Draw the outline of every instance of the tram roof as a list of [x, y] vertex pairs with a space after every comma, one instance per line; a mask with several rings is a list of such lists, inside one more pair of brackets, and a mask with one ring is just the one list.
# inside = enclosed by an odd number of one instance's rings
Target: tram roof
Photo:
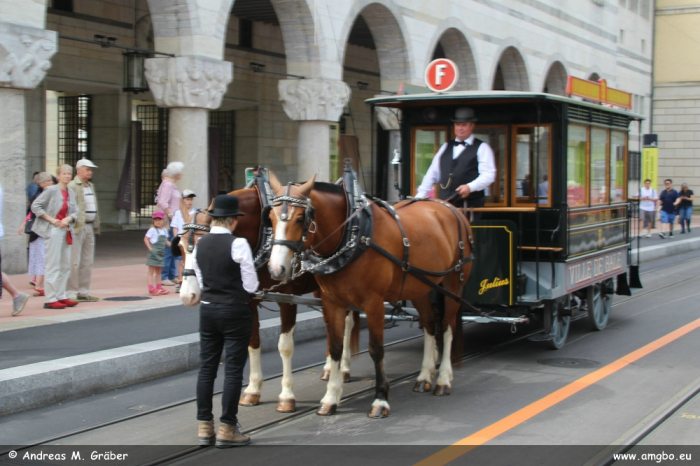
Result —
[[399, 108], [414, 106], [424, 106], [433, 103], [438, 104], [451, 105], [487, 103], [497, 101], [525, 102], [530, 101], [548, 101], [578, 105], [621, 115], [633, 120], [645, 120], [644, 116], [622, 109], [609, 107], [598, 104], [578, 100], [568, 97], [546, 93], [511, 91], [453, 91], [451, 92], [414, 94], [383, 96], [367, 99], [365, 103], [371, 105]]

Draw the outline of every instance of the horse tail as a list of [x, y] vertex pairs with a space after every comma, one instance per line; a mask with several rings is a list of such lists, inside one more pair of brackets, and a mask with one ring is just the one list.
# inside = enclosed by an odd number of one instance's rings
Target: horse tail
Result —
[[437, 347], [439, 354], [442, 354], [444, 349], [444, 336], [443, 321], [445, 314], [445, 296], [438, 292], [437, 295], [437, 301], [435, 309], [436, 316], [435, 323], [435, 336]]
[[351, 354], [357, 354], [359, 351], [359, 345], [360, 333], [361, 321], [359, 312], [355, 311], [353, 313], [353, 326], [350, 338], [350, 348]]

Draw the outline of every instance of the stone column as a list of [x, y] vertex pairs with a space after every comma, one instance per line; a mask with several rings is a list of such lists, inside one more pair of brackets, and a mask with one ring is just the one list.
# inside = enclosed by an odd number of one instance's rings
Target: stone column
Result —
[[158, 106], [170, 108], [169, 115], [168, 142], [168, 162], [179, 161], [185, 164], [182, 179], [178, 184], [180, 189], [190, 189], [206, 199], [208, 195], [208, 111], [220, 106], [228, 85], [233, 80], [233, 70], [232, 63], [213, 59], [188, 56], [190, 57], [156, 58], [146, 59], [146, 75], [152, 93]]
[[3, 115], [0, 119], [0, 182], [3, 191], [2, 214], [2, 222], [4, 233], [2, 244], [2, 269], [10, 273], [26, 273], [26, 236], [15, 234], [26, 214], [26, 147], [27, 127], [25, 117], [25, 90], [34, 89], [43, 79], [51, 64], [50, 60], [56, 51], [57, 33], [52, 31], [21, 25], [0, 22], [0, 107]]
[[288, 117], [299, 122], [299, 135], [297, 152], [298, 167], [297, 180], [308, 180], [315, 174], [318, 181], [329, 181], [330, 157], [329, 135], [330, 136], [329, 124], [338, 122], [349, 99], [351, 92], [349, 86], [341, 81], [318, 78], [311, 79], [296, 79], [280, 80], [278, 86], [280, 100]]

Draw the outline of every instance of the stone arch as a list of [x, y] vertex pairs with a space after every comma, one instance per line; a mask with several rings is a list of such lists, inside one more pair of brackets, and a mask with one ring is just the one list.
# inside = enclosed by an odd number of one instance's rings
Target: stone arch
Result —
[[494, 68], [494, 73], [491, 88], [496, 90], [500, 74], [503, 81], [503, 90], [516, 91], [530, 91], [530, 82], [527, 67], [523, 56], [520, 52], [517, 43], [513, 38], [504, 42], [501, 53], [497, 55], [499, 57]]
[[542, 87], [542, 91], [547, 93], [564, 96], [566, 88], [568, 74], [564, 65], [561, 61], [557, 60], [549, 64]]
[[287, 63], [288, 73], [314, 77], [321, 76], [320, 62], [327, 60], [325, 43], [322, 26], [314, 23], [313, 14], [305, 0], [271, 0], [274, 9], [280, 24], [283, 38]]
[[223, 59], [226, 28], [234, 0], [211, 0], [205, 3], [197, 0], [147, 0], [152, 19], [154, 34], [155, 47], [160, 51], [172, 53], [181, 56], [202, 56], [219, 60]]
[[461, 31], [467, 28], [458, 20], [451, 18], [437, 29], [430, 43], [434, 45], [429, 48], [425, 63], [422, 69], [425, 69], [432, 59], [435, 50], [440, 44], [445, 53], [445, 57], [453, 61], [457, 64], [460, 74], [460, 79], [453, 90], [475, 90], [479, 89], [477, 66], [474, 57], [474, 50], [473, 46]]
[[381, 77], [381, 83], [382, 89], [398, 88], [399, 83], [409, 81], [412, 75], [412, 65], [408, 56], [408, 42], [409, 38], [399, 10], [392, 2], [385, 0], [374, 2], [366, 0], [353, 2], [353, 7], [348, 14], [339, 38], [343, 38], [341, 55], [343, 64], [351, 29], [358, 15], [362, 15], [372, 34], [376, 47]]

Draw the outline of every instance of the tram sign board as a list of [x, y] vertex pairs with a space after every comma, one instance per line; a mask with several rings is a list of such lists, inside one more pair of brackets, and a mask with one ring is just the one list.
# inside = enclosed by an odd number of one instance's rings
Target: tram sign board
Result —
[[565, 277], [564, 277], [567, 293], [599, 282], [605, 279], [614, 277], [627, 271], [627, 256], [626, 249], [618, 249], [614, 251], [597, 254], [596, 256], [582, 259], [567, 263], [565, 269]]
[[442, 58], [432, 61], [427, 68], [425, 74], [425, 81], [428, 88], [435, 92], [444, 92], [448, 91], [454, 87], [459, 79], [459, 71], [457, 65], [449, 59]]
[[576, 96], [596, 101], [601, 103], [613, 105], [629, 109], [632, 109], [632, 95], [628, 93], [612, 88], [608, 88], [605, 80], [601, 79], [597, 82], [589, 81], [572, 76], [568, 76], [565, 94]]

